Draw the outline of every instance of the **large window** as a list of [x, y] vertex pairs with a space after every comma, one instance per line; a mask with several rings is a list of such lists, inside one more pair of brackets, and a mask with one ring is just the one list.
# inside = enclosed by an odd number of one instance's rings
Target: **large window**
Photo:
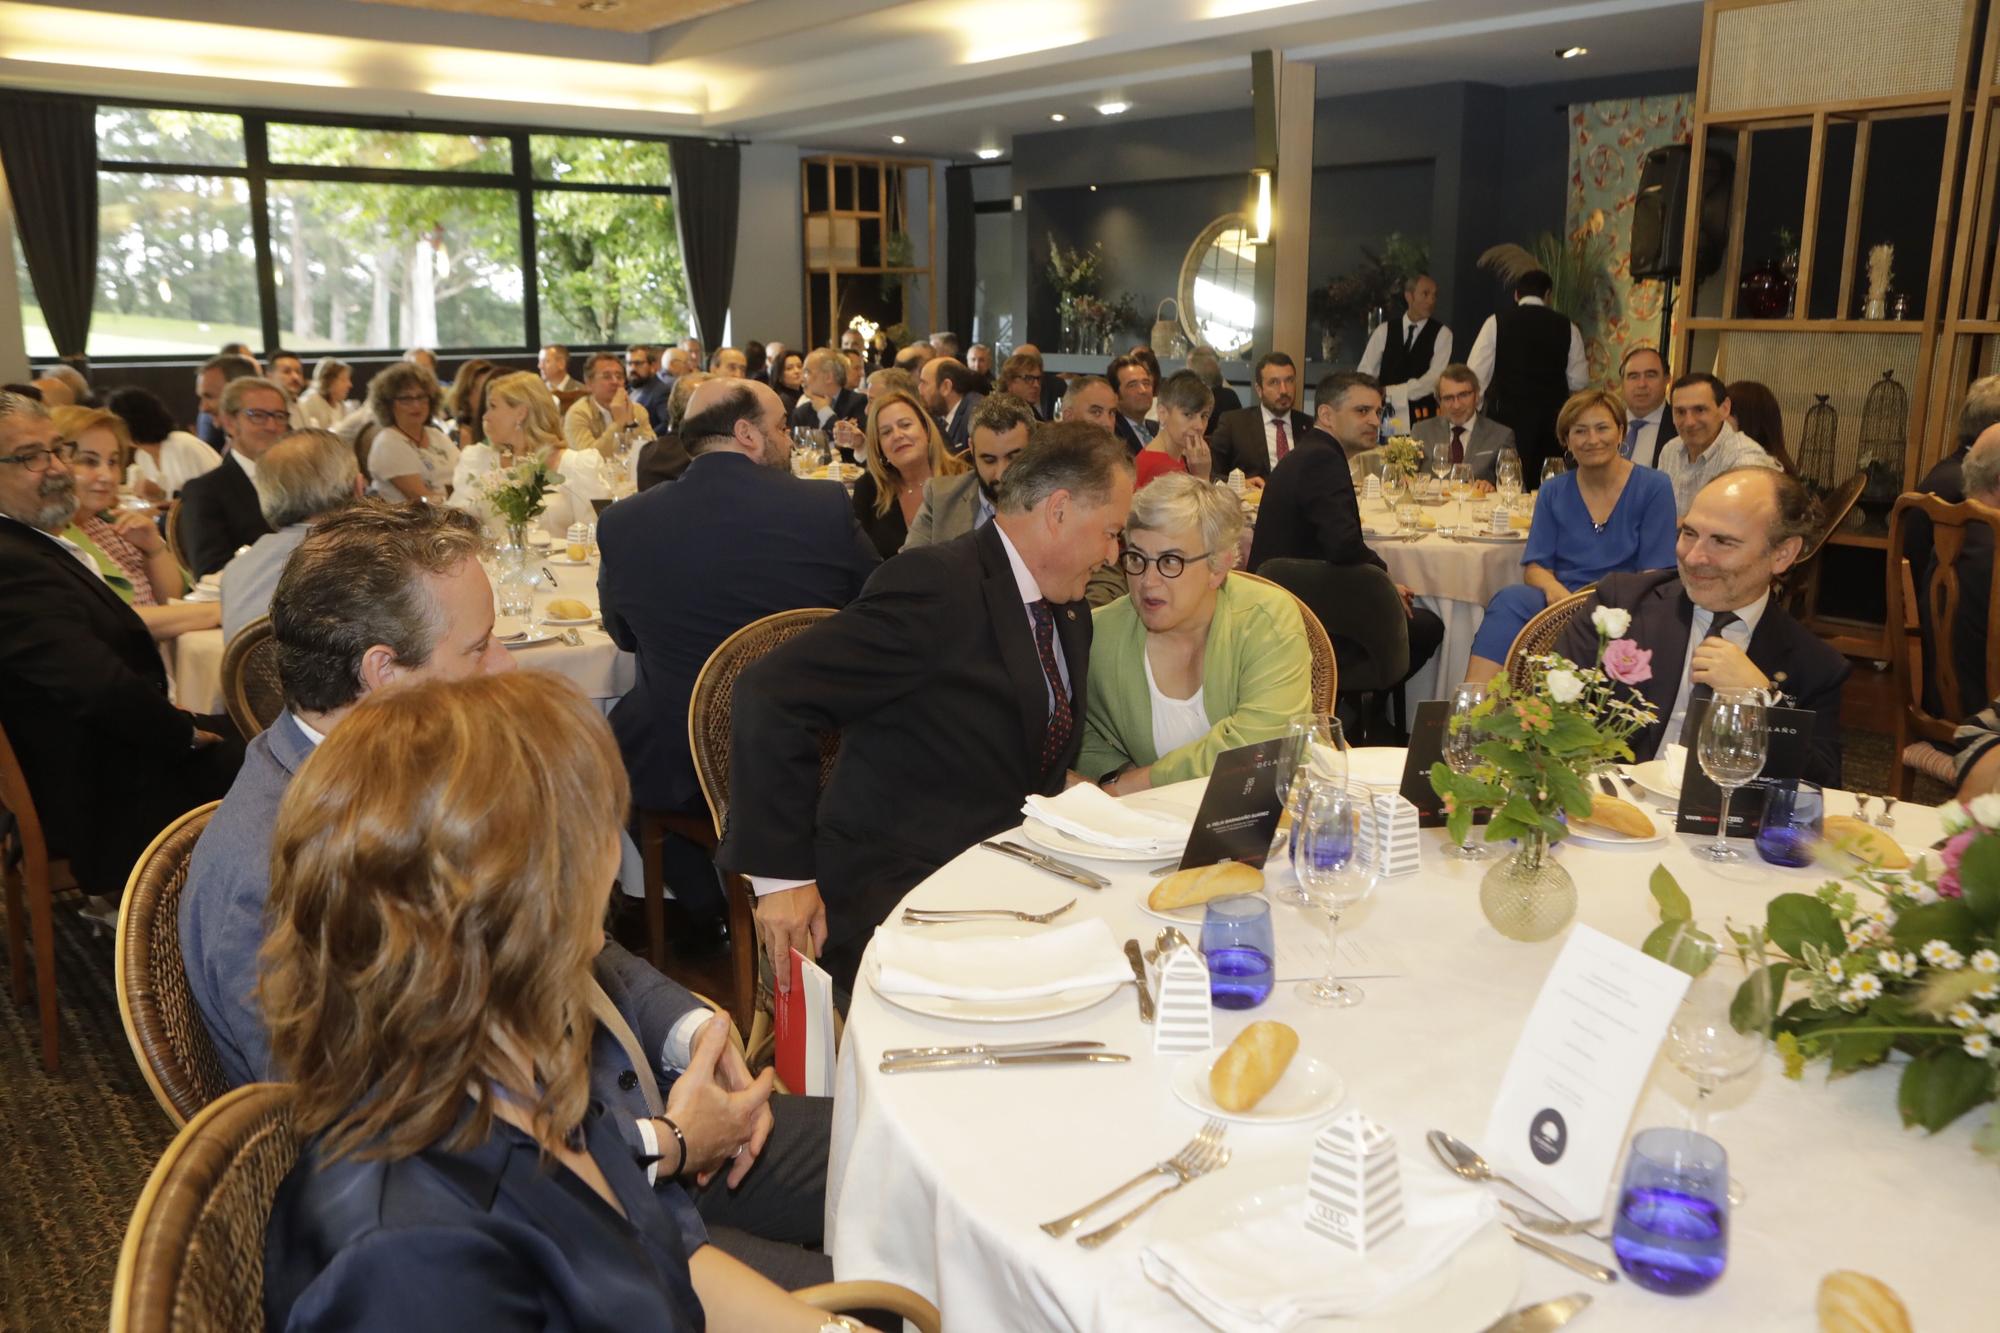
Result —
[[[420, 344], [457, 351], [530, 349], [550, 340], [587, 346], [680, 336], [689, 321], [666, 142], [438, 125], [377, 124], [164, 107], [99, 107], [100, 223], [98, 280], [88, 350], [93, 358], [199, 356], [231, 341], [312, 351], [393, 351]], [[55, 352], [24, 268], [19, 263], [28, 351], [42, 358]]]

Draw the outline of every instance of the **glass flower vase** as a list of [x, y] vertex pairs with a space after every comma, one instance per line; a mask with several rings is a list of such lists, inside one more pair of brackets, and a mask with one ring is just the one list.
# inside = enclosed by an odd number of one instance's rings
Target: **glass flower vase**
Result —
[[1487, 921], [1504, 936], [1522, 942], [1536, 942], [1553, 936], [1573, 919], [1577, 904], [1577, 890], [1569, 873], [1555, 860], [1547, 833], [1537, 830], [1528, 834], [1518, 849], [1489, 868], [1481, 880], [1480, 903]]

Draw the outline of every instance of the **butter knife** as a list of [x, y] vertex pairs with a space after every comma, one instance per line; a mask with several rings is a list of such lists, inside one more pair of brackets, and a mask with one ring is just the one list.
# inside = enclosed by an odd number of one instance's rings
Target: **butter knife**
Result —
[[1581, 1275], [1602, 1283], [1614, 1283], [1619, 1279], [1616, 1271], [1585, 1259], [1580, 1256], [1527, 1234], [1510, 1225], [1503, 1224], [1504, 1228], [1517, 1243]]
[[1551, 1333], [1562, 1326], [1591, 1303], [1591, 1298], [1585, 1293], [1575, 1293], [1564, 1297], [1541, 1302], [1510, 1313], [1485, 1329], [1482, 1333]]
[[1149, 989], [1146, 969], [1140, 945], [1136, 939], [1129, 939], [1124, 943], [1123, 950], [1136, 978], [1140, 1021], [1144, 1024], [1152, 1024], [1155, 1020], [1154, 1002]]
[[907, 1060], [883, 1060], [879, 1067], [882, 1073], [1003, 1067], [1019, 1065], [1072, 1064], [1112, 1064], [1129, 1062], [1130, 1057], [1124, 1054], [1096, 1051], [1051, 1051], [1008, 1054], [959, 1055]]
[[1100, 890], [1109, 886], [1109, 880], [1065, 863], [1046, 858], [1010, 843], [989, 841], [982, 841], [981, 846], [1020, 861], [1048, 873], [1053, 874], [1094, 890]]
[[1103, 1042], [1078, 1040], [1010, 1043], [977, 1043], [953, 1046], [938, 1046], [886, 1049], [881, 1056], [882, 1061], [892, 1061], [992, 1054], [1042, 1053], [1064, 1051], [1098, 1050], [1103, 1048]]

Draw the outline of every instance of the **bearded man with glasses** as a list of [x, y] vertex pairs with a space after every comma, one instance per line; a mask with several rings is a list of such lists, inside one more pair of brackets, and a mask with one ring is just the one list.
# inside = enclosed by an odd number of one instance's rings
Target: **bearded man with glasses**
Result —
[[182, 490], [179, 526], [182, 551], [195, 578], [220, 570], [241, 547], [250, 545], [271, 530], [262, 513], [254, 482], [257, 461], [290, 429], [290, 398], [278, 384], [260, 377], [248, 376], [231, 380], [220, 395], [219, 414], [228, 442], [222, 465], [186, 483]]

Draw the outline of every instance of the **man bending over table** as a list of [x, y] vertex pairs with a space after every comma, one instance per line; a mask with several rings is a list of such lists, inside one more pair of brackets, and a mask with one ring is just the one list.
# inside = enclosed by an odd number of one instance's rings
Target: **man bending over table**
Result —
[[[1079, 751], [1092, 627], [1084, 592], [1093, 569], [1117, 559], [1134, 483], [1134, 469], [1117, 437], [1098, 427], [1067, 421], [1039, 427], [1000, 480], [994, 520], [952, 541], [906, 551], [881, 566], [852, 605], [781, 646], [743, 674], [736, 690], [731, 745], [733, 800], [718, 862], [752, 879], [759, 934], [783, 985], [791, 948], [820, 959], [838, 985], [849, 990], [871, 934], [910, 889], [972, 844], [1015, 826], [1025, 796], [1060, 792]], [[840, 754], [823, 798], [820, 792], [820, 733], [839, 732]]]
[[1631, 737], [1632, 752], [1641, 761], [1661, 755], [1669, 741], [1692, 747], [1697, 737], [1682, 735], [1690, 707], [1724, 688], [1761, 688], [1783, 705], [1816, 713], [1804, 779], [1825, 786], [1841, 785], [1840, 703], [1850, 663], [1791, 616], [1772, 596], [1776, 579], [1794, 564], [1817, 522], [1816, 504], [1796, 479], [1772, 468], [1746, 467], [1725, 472], [1700, 489], [1679, 524], [1675, 569], [1610, 574], [1597, 584], [1592, 599], [1571, 619], [1557, 651], [1586, 666], [1596, 660], [1597, 632], [1590, 615], [1601, 605], [1630, 613], [1629, 639], [1651, 654], [1651, 678], [1636, 688], [1656, 710], [1657, 721]]

